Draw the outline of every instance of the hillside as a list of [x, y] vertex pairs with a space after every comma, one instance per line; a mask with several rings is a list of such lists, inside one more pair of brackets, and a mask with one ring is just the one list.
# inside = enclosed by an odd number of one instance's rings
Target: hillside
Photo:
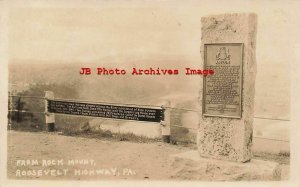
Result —
[[[84, 63], [76, 62], [72, 63], [68, 62], [54, 62], [19, 60], [12, 60], [9, 66], [9, 83], [17, 83], [11, 88], [18, 91], [26, 89], [31, 85], [38, 84], [68, 85], [74, 91], [78, 93], [76, 98], [68, 98], [69, 93], [63, 94], [69, 99], [79, 99], [97, 101], [116, 102], [160, 105], [164, 99], [169, 98], [174, 105], [188, 101], [192, 101], [192, 106], [186, 106], [195, 108], [200, 84], [202, 80], [202, 76], [190, 76], [184, 75], [184, 68], [188, 67], [195, 68], [200, 68], [197, 61], [192, 61], [182, 56], [155, 56], [138, 58], [136, 57], [124, 57], [107, 57], [102, 59]], [[289, 119], [290, 114], [290, 104], [289, 71], [288, 66], [278, 63], [263, 63], [259, 62], [257, 66], [257, 70], [255, 104], [255, 115], [258, 116]], [[179, 69], [181, 74], [177, 75], [145, 75], [139, 76], [130, 74], [133, 67], [141, 68]], [[80, 75], [79, 72], [81, 67], [89, 67], [96, 71], [96, 67], [115, 68], [126, 69], [127, 75], [97, 75], [95, 71], [92, 75]], [[61, 97], [59, 94], [55, 97]]]

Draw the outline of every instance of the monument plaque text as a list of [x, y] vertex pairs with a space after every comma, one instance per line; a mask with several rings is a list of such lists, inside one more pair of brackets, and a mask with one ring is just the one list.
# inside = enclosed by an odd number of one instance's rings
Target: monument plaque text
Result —
[[221, 43], [216, 44], [204, 44], [204, 69], [214, 69], [214, 75], [204, 77], [203, 90], [203, 116], [214, 116], [234, 118], [241, 118], [242, 110], [242, 83], [243, 69], [242, 65], [243, 57], [243, 44], [239, 43]]
[[81, 103], [66, 101], [52, 100], [48, 100], [48, 112], [62, 114], [77, 115], [95, 117], [110, 118], [128, 120], [142, 121], [153, 122], [159, 122], [164, 120], [163, 113], [163, 109], [144, 108], [138, 107], [124, 106], [96, 104], [90, 103]]

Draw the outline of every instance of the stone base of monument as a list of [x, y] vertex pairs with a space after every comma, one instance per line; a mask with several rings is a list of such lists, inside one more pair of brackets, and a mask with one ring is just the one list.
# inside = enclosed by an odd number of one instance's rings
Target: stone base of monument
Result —
[[216, 181], [244, 181], [255, 180], [260, 181], [281, 180], [281, 170], [278, 163], [274, 162], [253, 159], [249, 162], [243, 163], [228, 161], [219, 160], [207, 158], [200, 157], [198, 151], [189, 151], [179, 154], [171, 155], [172, 160], [171, 165], [172, 174], [172, 178], [178, 179], [193, 180]]

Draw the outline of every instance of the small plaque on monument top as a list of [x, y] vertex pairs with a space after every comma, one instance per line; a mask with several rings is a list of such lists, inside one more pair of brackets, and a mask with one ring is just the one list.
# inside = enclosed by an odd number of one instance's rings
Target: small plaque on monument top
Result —
[[203, 82], [199, 82], [203, 89], [200, 89], [200, 103], [203, 107], [200, 107], [199, 126], [197, 140], [198, 149], [200, 156], [208, 158], [241, 162], [246, 162], [251, 160], [252, 135], [253, 131], [252, 126], [253, 121], [256, 65], [255, 56], [257, 19], [255, 14], [251, 13], [236, 13], [234, 14], [225, 14], [202, 17], [201, 22], [202, 28], [201, 47], [202, 65], [204, 69], [213, 69], [215, 74], [203, 78]]

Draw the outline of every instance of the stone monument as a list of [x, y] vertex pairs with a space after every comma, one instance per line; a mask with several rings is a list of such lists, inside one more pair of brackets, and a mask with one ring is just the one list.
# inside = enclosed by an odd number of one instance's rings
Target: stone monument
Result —
[[174, 178], [185, 176], [186, 179], [197, 180], [233, 181], [240, 180], [281, 180], [281, 169], [278, 163], [270, 161], [251, 159], [252, 133], [256, 68], [255, 56], [256, 40], [256, 31], [257, 19], [255, 14], [242, 13], [244, 14], [226, 14], [204, 17], [202, 19], [202, 39], [201, 47], [202, 63], [203, 69], [214, 69], [214, 75], [209, 75], [203, 78], [203, 83], [200, 92], [200, 105], [202, 105], [199, 118], [199, 129], [197, 139], [198, 151], [191, 151], [173, 155], [172, 169]]
[[257, 18], [255, 14], [225, 14], [205, 17], [201, 18], [202, 28], [201, 51], [203, 69], [213, 69], [215, 74], [203, 78], [203, 86], [200, 92], [202, 107], [197, 140], [199, 154], [203, 157], [242, 162], [246, 162], [251, 159], [252, 131], [255, 86], [256, 66], [255, 52], [256, 44], [256, 32]]

